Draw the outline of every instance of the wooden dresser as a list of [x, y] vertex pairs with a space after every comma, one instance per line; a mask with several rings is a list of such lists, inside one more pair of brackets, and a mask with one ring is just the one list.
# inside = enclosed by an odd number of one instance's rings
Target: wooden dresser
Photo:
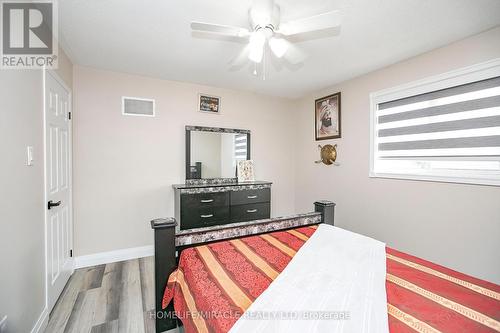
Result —
[[261, 181], [238, 183], [233, 181], [221, 180], [189, 180], [187, 184], [172, 185], [175, 191], [175, 216], [179, 224], [179, 230], [192, 229], [211, 226], [270, 218], [271, 200], [271, 182]]

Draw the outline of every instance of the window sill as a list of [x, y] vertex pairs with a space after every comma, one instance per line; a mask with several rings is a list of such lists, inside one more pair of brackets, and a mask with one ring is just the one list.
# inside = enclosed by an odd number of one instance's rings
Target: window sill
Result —
[[451, 183], [471, 185], [492, 186], [500, 186], [500, 179], [480, 179], [474, 178], [452, 177], [448, 177], [429, 175], [417, 175], [405, 174], [387, 173], [373, 172], [368, 173], [370, 178], [378, 178], [395, 179], [404, 180], [421, 181], [432, 182]]

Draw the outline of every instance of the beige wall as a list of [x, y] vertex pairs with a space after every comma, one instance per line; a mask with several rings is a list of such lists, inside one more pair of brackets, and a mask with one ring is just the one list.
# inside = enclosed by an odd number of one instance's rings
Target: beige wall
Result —
[[[8, 332], [30, 332], [45, 307], [44, 206], [43, 146], [43, 136], [42, 73], [38, 70], [2, 70], [0, 74], [0, 132], [2, 136], [0, 147], [2, 158], [0, 165], [0, 174], [2, 178], [0, 189], [0, 252], [2, 256], [2, 268], [0, 276], [0, 319], [8, 314]], [[34, 146], [34, 166], [26, 166], [26, 146]]]
[[[252, 157], [256, 163], [256, 175], [258, 179], [273, 181], [272, 200], [272, 215], [294, 214], [294, 159], [291, 155], [294, 125], [290, 111], [291, 103], [281, 99], [257, 95], [249, 93], [123, 74], [80, 67], [74, 67], [74, 202], [75, 252], [77, 256], [120, 249], [151, 245], [153, 233], [148, 222], [154, 218], [174, 215], [174, 192], [170, 185], [185, 182], [185, 125], [199, 125], [248, 129], [252, 132]], [[129, 117], [121, 115], [121, 96], [152, 98], [156, 100], [156, 117]], [[205, 93], [223, 97], [221, 115], [205, 114], [197, 112], [198, 93]]]
[[[315, 93], [299, 101], [295, 119], [296, 127], [296, 162], [295, 200], [297, 212], [307, 210], [311, 201], [320, 198], [329, 199], [337, 202], [336, 225], [385, 241], [390, 246], [500, 284], [500, 187], [492, 187], [428, 182], [369, 178], [369, 93], [481, 62], [500, 57], [500, 27], [473, 37]], [[314, 142], [314, 99], [339, 91], [342, 93], [342, 139], [323, 142]], [[338, 143], [339, 167], [329, 167], [312, 163], [318, 158], [318, 143]]]
[[59, 48], [58, 53], [58, 67], [55, 71], [58, 76], [62, 79], [69, 89], [72, 89], [73, 81], [73, 65], [71, 61], [65, 52], [62, 48]]

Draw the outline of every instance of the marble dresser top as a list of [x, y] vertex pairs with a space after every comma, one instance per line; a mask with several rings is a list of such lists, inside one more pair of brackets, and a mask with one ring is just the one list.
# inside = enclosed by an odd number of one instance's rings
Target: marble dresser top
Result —
[[265, 185], [272, 184], [272, 182], [268, 181], [261, 181], [243, 182], [239, 182], [235, 181], [237, 182], [227, 182], [229, 183], [223, 182], [220, 183], [202, 182], [194, 184], [175, 184], [171, 186], [175, 189], [192, 189], [210, 187], [216, 187], [239, 186], [248, 186]]

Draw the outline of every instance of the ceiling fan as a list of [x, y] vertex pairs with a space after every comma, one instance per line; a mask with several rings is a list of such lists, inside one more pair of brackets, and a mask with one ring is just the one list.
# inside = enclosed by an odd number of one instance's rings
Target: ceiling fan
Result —
[[257, 64], [261, 63], [264, 57], [267, 46], [278, 60], [283, 58], [293, 64], [301, 63], [303, 57], [300, 52], [293, 52], [294, 47], [293, 43], [313, 39], [321, 38], [336, 35], [340, 32], [340, 28], [341, 18], [338, 10], [330, 11], [317, 15], [281, 23], [280, 7], [271, 0], [254, 0], [249, 11], [249, 28], [223, 25], [219, 24], [196, 22], [191, 22], [191, 29], [195, 32], [241, 40], [248, 42], [245, 52], [246, 58]]

